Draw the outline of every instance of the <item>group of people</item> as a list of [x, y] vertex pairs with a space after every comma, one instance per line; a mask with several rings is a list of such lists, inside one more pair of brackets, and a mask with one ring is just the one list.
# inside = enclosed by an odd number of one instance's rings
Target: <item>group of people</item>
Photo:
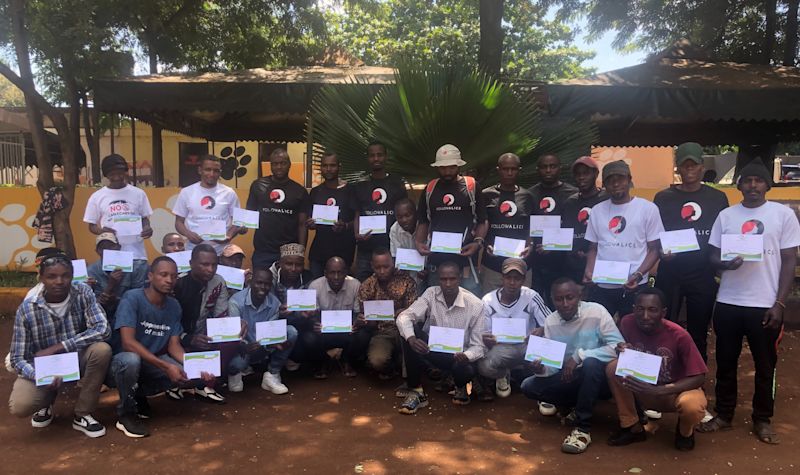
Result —
[[[481, 189], [476, 179], [460, 172], [466, 164], [455, 145], [441, 146], [432, 164], [439, 176], [424, 187], [417, 204], [409, 198], [405, 181], [386, 172], [387, 147], [375, 141], [367, 146], [368, 175], [352, 185], [340, 180], [338, 155], [329, 151], [321, 158], [320, 171], [324, 181], [309, 192], [288, 177], [291, 163], [285, 150], [277, 149], [270, 154], [271, 175], [254, 181], [245, 208], [260, 214], [244, 290], [229, 289], [217, 265], [241, 268], [247, 256], [231, 240], [249, 230], [233, 224], [233, 212], [241, 206], [235, 191], [220, 182], [220, 160], [210, 154], [199, 159], [199, 182], [181, 190], [173, 208], [176, 233], [164, 235], [161, 255], [148, 264], [142, 241], [154, 234], [148, 219], [152, 211], [143, 191], [127, 183], [127, 162], [117, 154], [104, 158], [101, 169], [109, 184], [91, 195], [84, 218], [95, 238], [99, 260], [89, 266], [87, 283], [73, 283], [73, 261], [55, 248], [43, 250], [38, 261], [40, 282], [17, 309], [9, 365], [18, 375], [9, 402], [12, 414], [30, 417], [34, 428], [50, 425], [60, 379], [36, 386], [34, 358], [77, 351], [81, 370], [80, 394], [74, 410], [73, 427], [91, 437], [104, 436], [106, 428], [92, 416], [103, 384], [119, 390], [116, 427], [132, 438], [150, 434], [143, 421], [153, 415], [147, 398], [162, 393], [176, 401], [191, 395], [212, 403], [225, 403], [226, 393], [243, 392], [245, 375], [262, 371], [261, 388], [277, 395], [289, 392], [280, 374], [304, 366], [315, 379], [325, 379], [336, 362], [348, 378], [366, 369], [385, 381], [401, 374], [405, 382], [396, 389], [402, 414], [414, 414], [429, 403], [422, 381], [427, 376], [458, 405], [507, 397], [514, 386], [537, 403], [542, 416], [560, 415], [573, 428], [561, 446], [565, 453], [583, 453], [591, 443], [591, 421], [596, 400], [615, 398], [620, 427], [607, 441], [615, 447], [646, 440], [646, 425], [663, 412], [678, 412], [675, 448], [692, 450], [696, 433], [731, 429], [737, 398], [737, 365], [745, 336], [755, 363], [752, 428], [759, 441], [778, 443], [772, 424], [777, 354], [786, 299], [793, 282], [800, 226], [791, 208], [765, 200], [772, 183], [766, 167], [757, 160], [742, 168], [737, 184], [743, 201], [730, 207], [725, 194], [703, 183], [702, 147], [689, 142], [676, 149], [676, 168], [682, 182], [658, 193], [653, 202], [631, 195], [632, 177], [628, 164], [620, 160], [601, 167], [590, 157], [581, 157], [570, 165], [576, 187], [561, 181], [562, 163], [554, 154], [542, 155], [537, 162], [539, 182], [529, 190], [519, 186], [520, 158], [508, 152], [497, 161], [498, 184]], [[560, 369], [526, 358], [527, 341], [501, 342], [492, 327], [515, 318], [524, 319], [526, 333], [566, 344], [566, 353]], [[662, 357], [656, 384], [616, 375], [619, 354], [631, 350]], [[571, 251], [547, 250], [530, 225], [534, 216], [555, 216], [561, 227], [574, 230]], [[219, 350], [223, 376], [206, 373], [189, 380], [182, 364], [185, 353]], [[733, 257], [720, 252], [730, 235], [761, 234], [764, 248], [759, 259]], [[706, 411], [707, 335], [712, 316], [716, 340], [715, 416]], [[239, 341], [214, 343], [208, 335], [207, 321], [222, 317], [241, 317]], [[696, 237], [698, 250], [671, 254], [659, 243], [663, 232], [689, 229]], [[463, 330], [463, 344], [455, 351], [440, 351], [428, 342], [441, 327]], [[127, 250], [136, 258], [130, 272], [103, 270], [104, 250]], [[286, 320], [286, 336], [280, 343], [265, 344], [256, 338], [258, 322]], [[351, 332], [323, 332], [321, 314], [328, 311], [351, 312]], [[611, 261], [629, 267], [625, 283], [599, 283], [594, 269]], [[290, 311], [288, 298], [292, 290], [314, 290], [315, 310]], [[142, 230], [139, 236], [119, 236], [113, 224], [120, 215], [141, 217]], [[395, 319], [367, 319], [365, 303], [391, 300]], [[414, 251], [425, 258], [422, 268], [400, 271], [397, 258], [400, 250]], [[462, 248], [445, 251], [430, 240], [435, 233], [458, 233]], [[338, 206], [338, 219], [330, 223], [315, 218], [313, 205]], [[498, 238], [524, 243], [515, 257], [500, 251]], [[169, 253], [190, 250], [189, 269], [181, 272]], [[386, 226], [365, 230], [359, 225], [364, 217], [381, 217]], [[675, 323], [685, 300], [686, 329]], [[308, 230], [316, 233], [307, 253]], [[658, 265], [654, 288], [648, 276]]]

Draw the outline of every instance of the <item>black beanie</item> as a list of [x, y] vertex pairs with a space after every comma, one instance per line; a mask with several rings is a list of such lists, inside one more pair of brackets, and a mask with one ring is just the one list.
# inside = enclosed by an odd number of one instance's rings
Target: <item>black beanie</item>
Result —
[[117, 154], [112, 154], [105, 157], [102, 161], [101, 167], [103, 176], [107, 176], [110, 171], [118, 167], [124, 168], [127, 173], [128, 165], [125, 159], [121, 155]]
[[767, 184], [768, 188], [771, 188], [773, 183], [770, 173], [760, 159], [754, 159], [741, 169], [737, 183], [737, 187], [743, 178], [751, 176], [755, 176], [763, 179]]

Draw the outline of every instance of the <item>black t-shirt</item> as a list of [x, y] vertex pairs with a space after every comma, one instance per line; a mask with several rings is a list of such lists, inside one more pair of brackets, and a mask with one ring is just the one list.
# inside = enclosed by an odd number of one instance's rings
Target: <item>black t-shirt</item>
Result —
[[206, 284], [193, 278], [190, 273], [176, 280], [174, 291], [174, 296], [180, 304], [182, 309], [181, 324], [184, 332], [190, 335], [194, 333], [200, 314], [202, 299], [202, 293], [205, 288]]
[[251, 186], [246, 206], [247, 209], [259, 211], [259, 228], [255, 231], [254, 240], [254, 247], [256, 251], [266, 251], [276, 253], [283, 244], [298, 242], [298, 214], [308, 210], [308, 194], [305, 188], [292, 180], [279, 184], [273, 182], [273, 178], [269, 176], [258, 179]]
[[[475, 213], [474, 217], [466, 181], [462, 176], [452, 182], [438, 181], [431, 194], [430, 205], [430, 221], [428, 217], [429, 204], [426, 191], [421, 194], [418, 209], [418, 222], [429, 224], [429, 231], [432, 235], [433, 231], [459, 233], [466, 236], [464, 242], [472, 242], [471, 232], [476, 222], [480, 223], [487, 220], [486, 204], [476, 180], [475, 185]], [[452, 254], [432, 253], [429, 258], [430, 264], [435, 265], [450, 260], [456, 261], [463, 266], [467, 264], [467, 260], [459, 255]]]
[[589, 243], [585, 239], [585, 235], [591, 213], [591, 208], [597, 204], [609, 198], [608, 194], [603, 189], [600, 192], [592, 196], [586, 197], [582, 197], [580, 193], [576, 193], [569, 197], [565, 202], [562, 209], [562, 228], [574, 228], [573, 251], [587, 251], [589, 247]]
[[[563, 226], [563, 207], [569, 197], [578, 191], [576, 187], [562, 181], [561, 184], [552, 188], [546, 188], [540, 182], [528, 189], [533, 196], [536, 204], [532, 214], [537, 215], [547, 215], [562, 216], [562, 228]], [[553, 273], [561, 275], [560, 269], [564, 266], [564, 261], [567, 253], [561, 252], [551, 252], [548, 254], [538, 254], [534, 251], [530, 255], [528, 260], [529, 264], [533, 268], [534, 274], [545, 272]], [[541, 244], [541, 237], [533, 238], [534, 246]]]
[[[330, 257], [338, 256], [344, 259], [349, 266], [352, 261], [355, 247], [355, 240], [352, 229], [344, 229], [339, 232], [333, 232], [333, 226], [327, 225], [317, 225], [315, 235], [309, 253], [309, 260], [326, 262]], [[339, 220], [348, 223], [354, 220], [354, 207], [353, 186], [345, 184], [337, 188], [332, 189], [322, 184], [312, 188], [310, 195], [310, 203], [307, 215], [311, 218], [314, 204], [320, 205], [339, 206]]]
[[390, 244], [388, 231], [395, 222], [394, 211], [394, 205], [398, 200], [409, 197], [404, 182], [397, 176], [388, 174], [385, 178], [379, 179], [369, 178], [353, 185], [355, 197], [353, 209], [358, 215], [387, 215], [386, 233], [372, 235], [370, 239], [363, 241], [358, 244], [360, 251], [369, 252], [379, 248], [389, 249]]
[[[517, 191], [501, 191], [498, 184], [481, 191], [485, 202], [488, 221], [488, 230], [485, 242], [489, 245], [493, 245], [496, 236], [514, 239], [526, 240], [529, 235], [529, 217], [533, 211], [536, 204], [533, 197], [528, 190], [518, 187]], [[483, 265], [499, 273], [505, 257], [484, 254]]]
[[654, 199], [654, 204], [658, 207], [665, 230], [670, 231], [691, 228], [695, 229], [700, 250], [676, 254], [673, 258], [667, 261], [663, 261], [659, 264], [668, 268], [679, 269], [683, 272], [710, 268], [709, 259], [708, 241], [712, 226], [720, 212], [729, 206], [727, 196], [722, 192], [707, 185], [702, 185], [698, 191], [688, 192], [679, 190], [675, 184], [657, 193]]

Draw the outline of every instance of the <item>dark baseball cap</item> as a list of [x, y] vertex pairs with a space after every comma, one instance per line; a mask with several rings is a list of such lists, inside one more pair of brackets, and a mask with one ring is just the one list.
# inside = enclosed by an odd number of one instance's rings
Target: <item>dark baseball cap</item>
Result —
[[698, 164], [703, 164], [703, 152], [702, 147], [697, 143], [691, 142], [687, 142], [678, 146], [675, 151], [675, 163], [679, 166], [687, 160], [691, 160]]
[[622, 175], [630, 177], [631, 176], [630, 167], [625, 161], [621, 160], [617, 160], [606, 164], [602, 170], [602, 178], [604, 182], [608, 177], [615, 175]]

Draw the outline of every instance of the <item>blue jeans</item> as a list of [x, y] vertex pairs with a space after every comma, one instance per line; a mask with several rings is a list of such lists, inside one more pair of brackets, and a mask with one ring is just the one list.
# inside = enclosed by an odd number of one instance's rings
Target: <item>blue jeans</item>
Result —
[[548, 377], [532, 376], [525, 379], [520, 386], [521, 390], [528, 398], [552, 404], [559, 407], [575, 408], [576, 420], [576, 427], [585, 432], [589, 432], [591, 427], [591, 419], [595, 401], [602, 398], [606, 399], [611, 397], [605, 373], [606, 364], [594, 358], [587, 358], [580, 367], [574, 371], [572, 380], [564, 383], [561, 372]]
[[289, 344], [288, 348], [278, 351], [275, 345], [266, 346], [262, 346], [258, 351], [235, 356], [228, 365], [228, 375], [235, 375], [244, 371], [249, 365], [259, 363], [269, 359], [269, 372], [275, 374], [279, 374], [288, 360], [298, 336], [298, 333], [294, 326], [287, 325], [287, 341]]
[[[170, 380], [166, 373], [159, 368], [143, 361], [138, 354], [131, 352], [122, 352], [113, 356], [109, 369], [107, 381], [108, 386], [117, 388], [119, 392], [119, 402], [117, 406], [117, 412], [118, 416], [135, 415], [137, 411], [136, 398], [153, 395], [173, 387], [174, 383]], [[168, 355], [164, 354], [158, 357], [164, 362], [181, 367], [183, 366]]]

